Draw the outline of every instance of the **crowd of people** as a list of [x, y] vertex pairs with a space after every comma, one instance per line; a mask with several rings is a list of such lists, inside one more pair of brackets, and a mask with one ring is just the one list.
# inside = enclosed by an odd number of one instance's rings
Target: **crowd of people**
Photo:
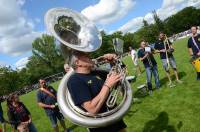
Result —
[[[5, 120], [3, 116], [3, 111], [1, 105], [0, 106], [0, 122], [2, 125], [2, 131], [5, 132], [6, 132], [6, 124], [10, 124], [11, 126], [12, 132], [18, 131], [19, 132], [37, 132], [37, 129], [32, 121], [31, 114], [25, 105], [19, 100], [19, 96], [16, 94], [10, 94], [7, 100], [7, 112], [8, 120]], [[48, 86], [45, 80], [40, 79], [39, 82], [39, 86], [40, 86], [37, 93], [37, 98], [38, 106], [44, 109], [48, 117], [55, 132], [59, 132], [58, 121], [59, 121], [65, 132], [69, 132], [72, 131], [65, 126], [64, 117], [60, 111], [57, 104], [57, 95], [56, 91], [52, 86]]]
[[[163, 68], [169, 81], [168, 85], [173, 88], [175, 85], [172, 81], [170, 74], [170, 65], [173, 70], [176, 78], [176, 82], [178, 83], [182, 83], [182, 82], [179, 78], [175, 59], [173, 53], [175, 49], [173, 48], [172, 44], [162, 31], [160, 32], [158, 41], [153, 45], [153, 47], [148, 44], [145, 40], [141, 41], [139, 50], [137, 51], [132, 48], [133, 47], [129, 47], [130, 51], [130, 54], [132, 58], [134, 66], [136, 67], [136, 71], [140, 73], [138, 74], [139, 76], [141, 72], [140, 67], [138, 64], [138, 60], [140, 60], [144, 65], [146, 73], [146, 79], [147, 85], [149, 92], [150, 95], [152, 95], [152, 83], [151, 81], [152, 73], [155, 79], [155, 83], [156, 89], [159, 89], [161, 85], [160, 83], [158, 71], [157, 67], [157, 63], [154, 57], [154, 54], [159, 53]], [[193, 34], [192, 35], [189, 39], [188, 42], [188, 48], [192, 61], [196, 60], [195, 59], [200, 57], [200, 36], [197, 31], [198, 31], [198, 27], [194, 26], [192, 26], [190, 31], [187, 31]], [[197, 73], [197, 80], [200, 80], [200, 73], [198, 70]]]
[[[107, 107], [105, 102], [108, 96], [111, 89], [122, 79], [122, 75], [120, 73], [112, 72], [108, 75], [104, 77], [100, 76], [98, 72], [93, 71], [94, 64], [92, 60], [87, 53], [76, 51], [73, 53], [69, 63], [64, 65], [64, 68], [66, 72], [73, 68], [75, 73], [69, 78], [67, 85], [70, 93], [75, 105], [88, 112], [92, 114], [102, 113], [107, 111]], [[141, 68], [138, 62], [140, 60], [143, 64], [145, 68], [146, 74], [146, 80], [147, 86], [149, 90], [150, 95], [152, 95], [152, 89], [153, 89], [151, 80], [153, 74], [155, 81], [156, 90], [160, 88], [162, 84], [160, 82], [156, 59], [154, 58], [154, 54], [159, 53], [162, 64], [164, 70], [168, 79], [170, 88], [175, 86], [170, 76], [170, 65], [173, 70], [176, 78], [177, 83], [183, 83], [179, 78], [175, 59], [173, 55], [174, 49], [171, 42], [168, 40], [163, 32], [160, 32], [158, 41], [155, 44], [153, 48], [144, 40], [141, 40], [140, 47], [137, 51], [130, 47], [129, 47], [131, 56], [134, 64], [136, 68], [136, 73], [138, 77], [142, 73]], [[7, 100], [7, 108], [8, 122], [3, 117], [3, 111], [1, 106], [0, 109], [0, 123], [2, 124], [3, 132], [6, 132], [6, 123], [11, 124], [13, 132], [17, 130], [17, 131], [22, 132], [37, 132], [37, 129], [32, 121], [31, 114], [25, 105], [19, 99], [18, 94], [11, 94]], [[44, 109], [54, 131], [59, 132], [58, 122], [59, 120], [60, 124], [65, 132], [70, 132], [71, 130], [67, 128], [64, 121], [64, 117], [60, 111], [58, 107], [57, 100], [57, 92], [52, 86], [48, 86], [45, 80], [41, 79], [39, 81], [39, 88], [37, 92], [37, 100], [38, 106]], [[192, 34], [188, 41], [188, 47], [189, 53], [192, 58], [200, 57], [200, 36], [197, 32], [197, 27], [192, 26], [191, 30]], [[126, 125], [122, 119], [112, 124], [104, 127], [94, 128], [87, 129], [91, 132], [126, 132]], [[111, 63], [115, 60], [116, 56], [115, 54], [106, 54], [101, 58], [104, 60]], [[200, 72], [197, 72], [197, 80], [200, 80]]]

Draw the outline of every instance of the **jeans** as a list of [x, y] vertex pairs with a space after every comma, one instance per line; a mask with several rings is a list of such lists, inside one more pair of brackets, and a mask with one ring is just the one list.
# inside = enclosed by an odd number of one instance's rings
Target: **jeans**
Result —
[[200, 80], [200, 72], [197, 72], [197, 80]]
[[155, 80], [156, 88], [159, 88], [160, 86], [159, 73], [158, 75], [157, 65], [156, 65], [152, 67], [146, 67], [145, 70], [146, 70], [147, 84], [149, 90], [152, 90], [152, 82], [151, 84], [152, 72]]
[[57, 125], [57, 120], [61, 121], [62, 119], [64, 122], [64, 116], [61, 114], [63, 113], [61, 113], [57, 111], [57, 112], [52, 113], [54, 114], [48, 115], [48, 116], [51, 122], [52, 127], [55, 128]]
[[32, 122], [28, 125], [29, 131], [30, 132], [37, 132], [37, 130], [34, 124]]

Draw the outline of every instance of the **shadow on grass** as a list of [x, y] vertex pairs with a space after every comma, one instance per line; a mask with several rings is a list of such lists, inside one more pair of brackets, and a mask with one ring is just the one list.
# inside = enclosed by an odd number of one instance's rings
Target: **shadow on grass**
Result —
[[130, 117], [134, 115], [138, 110], [132, 111], [134, 110], [129, 110], [126, 115], [126, 116]]
[[170, 132], [176, 132], [176, 130], [174, 126], [172, 125], [167, 124], [169, 123], [169, 118], [167, 113], [163, 111], [164, 112], [160, 112], [158, 116], [159, 117], [157, 117], [153, 120], [148, 121], [145, 125], [143, 129], [143, 132], [163, 132], [161, 131]]
[[[167, 84], [169, 82], [167, 76], [163, 77], [165, 78], [160, 79], [160, 82], [161, 86]], [[178, 75], [179, 75], [179, 79], [181, 79], [188, 74], [184, 73], [186, 72], [179, 72]], [[171, 76], [171, 77], [173, 81], [177, 79], [176, 78], [174, 74]], [[173, 72], [173, 71], [172, 70], [172, 72]]]
[[[181, 79], [188, 74], [184, 73], [186, 72], [179, 72], [178, 75], [179, 75], [179, 79]], [[174, 73], [172, 76], [172, 80], [175, 80], [176, 79]]]
[[73, 124], [73, 125], [68, 128], [72, 130], [78, 127], [78, 125]]

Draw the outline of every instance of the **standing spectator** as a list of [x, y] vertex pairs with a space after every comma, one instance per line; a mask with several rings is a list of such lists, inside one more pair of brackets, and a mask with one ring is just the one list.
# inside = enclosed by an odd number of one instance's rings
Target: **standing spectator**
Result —
[[[168, 40], [166, 40], [166, 37], [164, 33], [162, 32], [160, 32], [159, 37], [158, 43], [157, 41], [154, 48], [158, 51], [156, 52], [160, 53], [160, 58], [162, 62], [163, 66], [164, 70], [165, 68], [166, 74], [169, 80], [169, 84], [167, 84], [171, 87], [175, 86], [172, 82], [170, 75], [170, 73], [169, 64], [170, 64], [174, 71], [175, 77], [176, 75], [176, 80], [178, 83], [182, 83], [183, 82], [179, 80], [179, 78], [177, 70], [175, 58], [174, 59], [173, 53], [174, 49], [171, 42]], [[169, 45], [164, 42], [167, 42], [168, 41]]]
[[[188, 46], [189, 54], [190, 54], [192, 58], [196, 58], [200, 57], [200, 34], [197, 33], [197, 28], [196, 26], [192, 26], [191, 29], [192, 33], [192, 37], [189, 38], [188, 42]], [[197, 80], [200, 80], [200, 72], [197, 72]]]
[[159, 76], [157, 68], [157, 64], [153, 56], [152, 52], [148, 51], [145, 51], [146, 43], [145, 41], [142, 41], [140, 45], [140, 48], [138, 52], [138, 57], [143, 63], [145, 68], [147, 81], [147, 86], [149, 90], [149, 93], [151, 96], [152, 92], [152, 86], [151, 79], [153, 73], [153, 75], [155, 80], [156, 88], [159, 89], [160, 85]]
[[59, 128], [57, 124], [57, 120], [59, 120], [61, 125], [65, 131], [66, 132], [71, 130], [66, 128], [63, 115], [61, 114], [57, 104], [57, 94], [56, 90], [52, 87], [51, 86], [47, 86], [46, 81], [41, 79], [39, 81], [40, 87], [38, 92], [37, 93], [37, 101], [39, 106], [43, 108], [44, 108], [45, 111], [47, 115], [51, 122], [53, 128], [55, 132], [59, 132]]
[[12, 125], [13, 129], [14, 132], [16, 129], [20, 132], [37, 132], [37, 130], [32, 122], [31, 115], [29, 111], [26, 107], [22, 102], [20, 102], [18, 95], [14, 94], [10, 96], [7, 101], [8, 115], [9, 120]]
[[141, 69], [138, 63], [138, 60], [137, 51], [135, 50], [131, 47], [129, 47], [130, 52], [133, 63], [135, 65], [136, 69], [136, 75], [140, 75], [141, 73]]
[[[0, 102], [0, 123], [2, 124], [2, 130], [3, 130], [3, 132], [6, 132], [6, 123], [5, 123], [4, 117], [3, 117], [3, 110], [2, 110], [1, 102]], [[1, 101], [1, 100], [0, 100]]]

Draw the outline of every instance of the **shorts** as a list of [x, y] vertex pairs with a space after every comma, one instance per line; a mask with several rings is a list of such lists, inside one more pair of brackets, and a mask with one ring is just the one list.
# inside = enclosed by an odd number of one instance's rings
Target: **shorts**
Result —
[[49, 118], [51, 122], [52, 127], [55, 128], [57, 125], [57, 120], [62, 121], [64, 121], [64, 115], [63, 117], [62, 113], [58, 112], [56, 112], [50, 115], [48, 115]]
[[[176, 63], [174, 57], [173, 56], [169, 58], [169, 63], [171, 67], [175, 70], [176, 70]], [[161, 59], [162, 61], [163, 68], [164, 68], [167, 73], [169, 70], [168, 64], [167, 63], [167, 59]]]
[[109, 125], [105, 127], [95, 128], [89, 128], [89, 132], [117, 132], [121, 130], [126, 128], [127, 127], [123, 120], [121, 120], [113, 124]]

